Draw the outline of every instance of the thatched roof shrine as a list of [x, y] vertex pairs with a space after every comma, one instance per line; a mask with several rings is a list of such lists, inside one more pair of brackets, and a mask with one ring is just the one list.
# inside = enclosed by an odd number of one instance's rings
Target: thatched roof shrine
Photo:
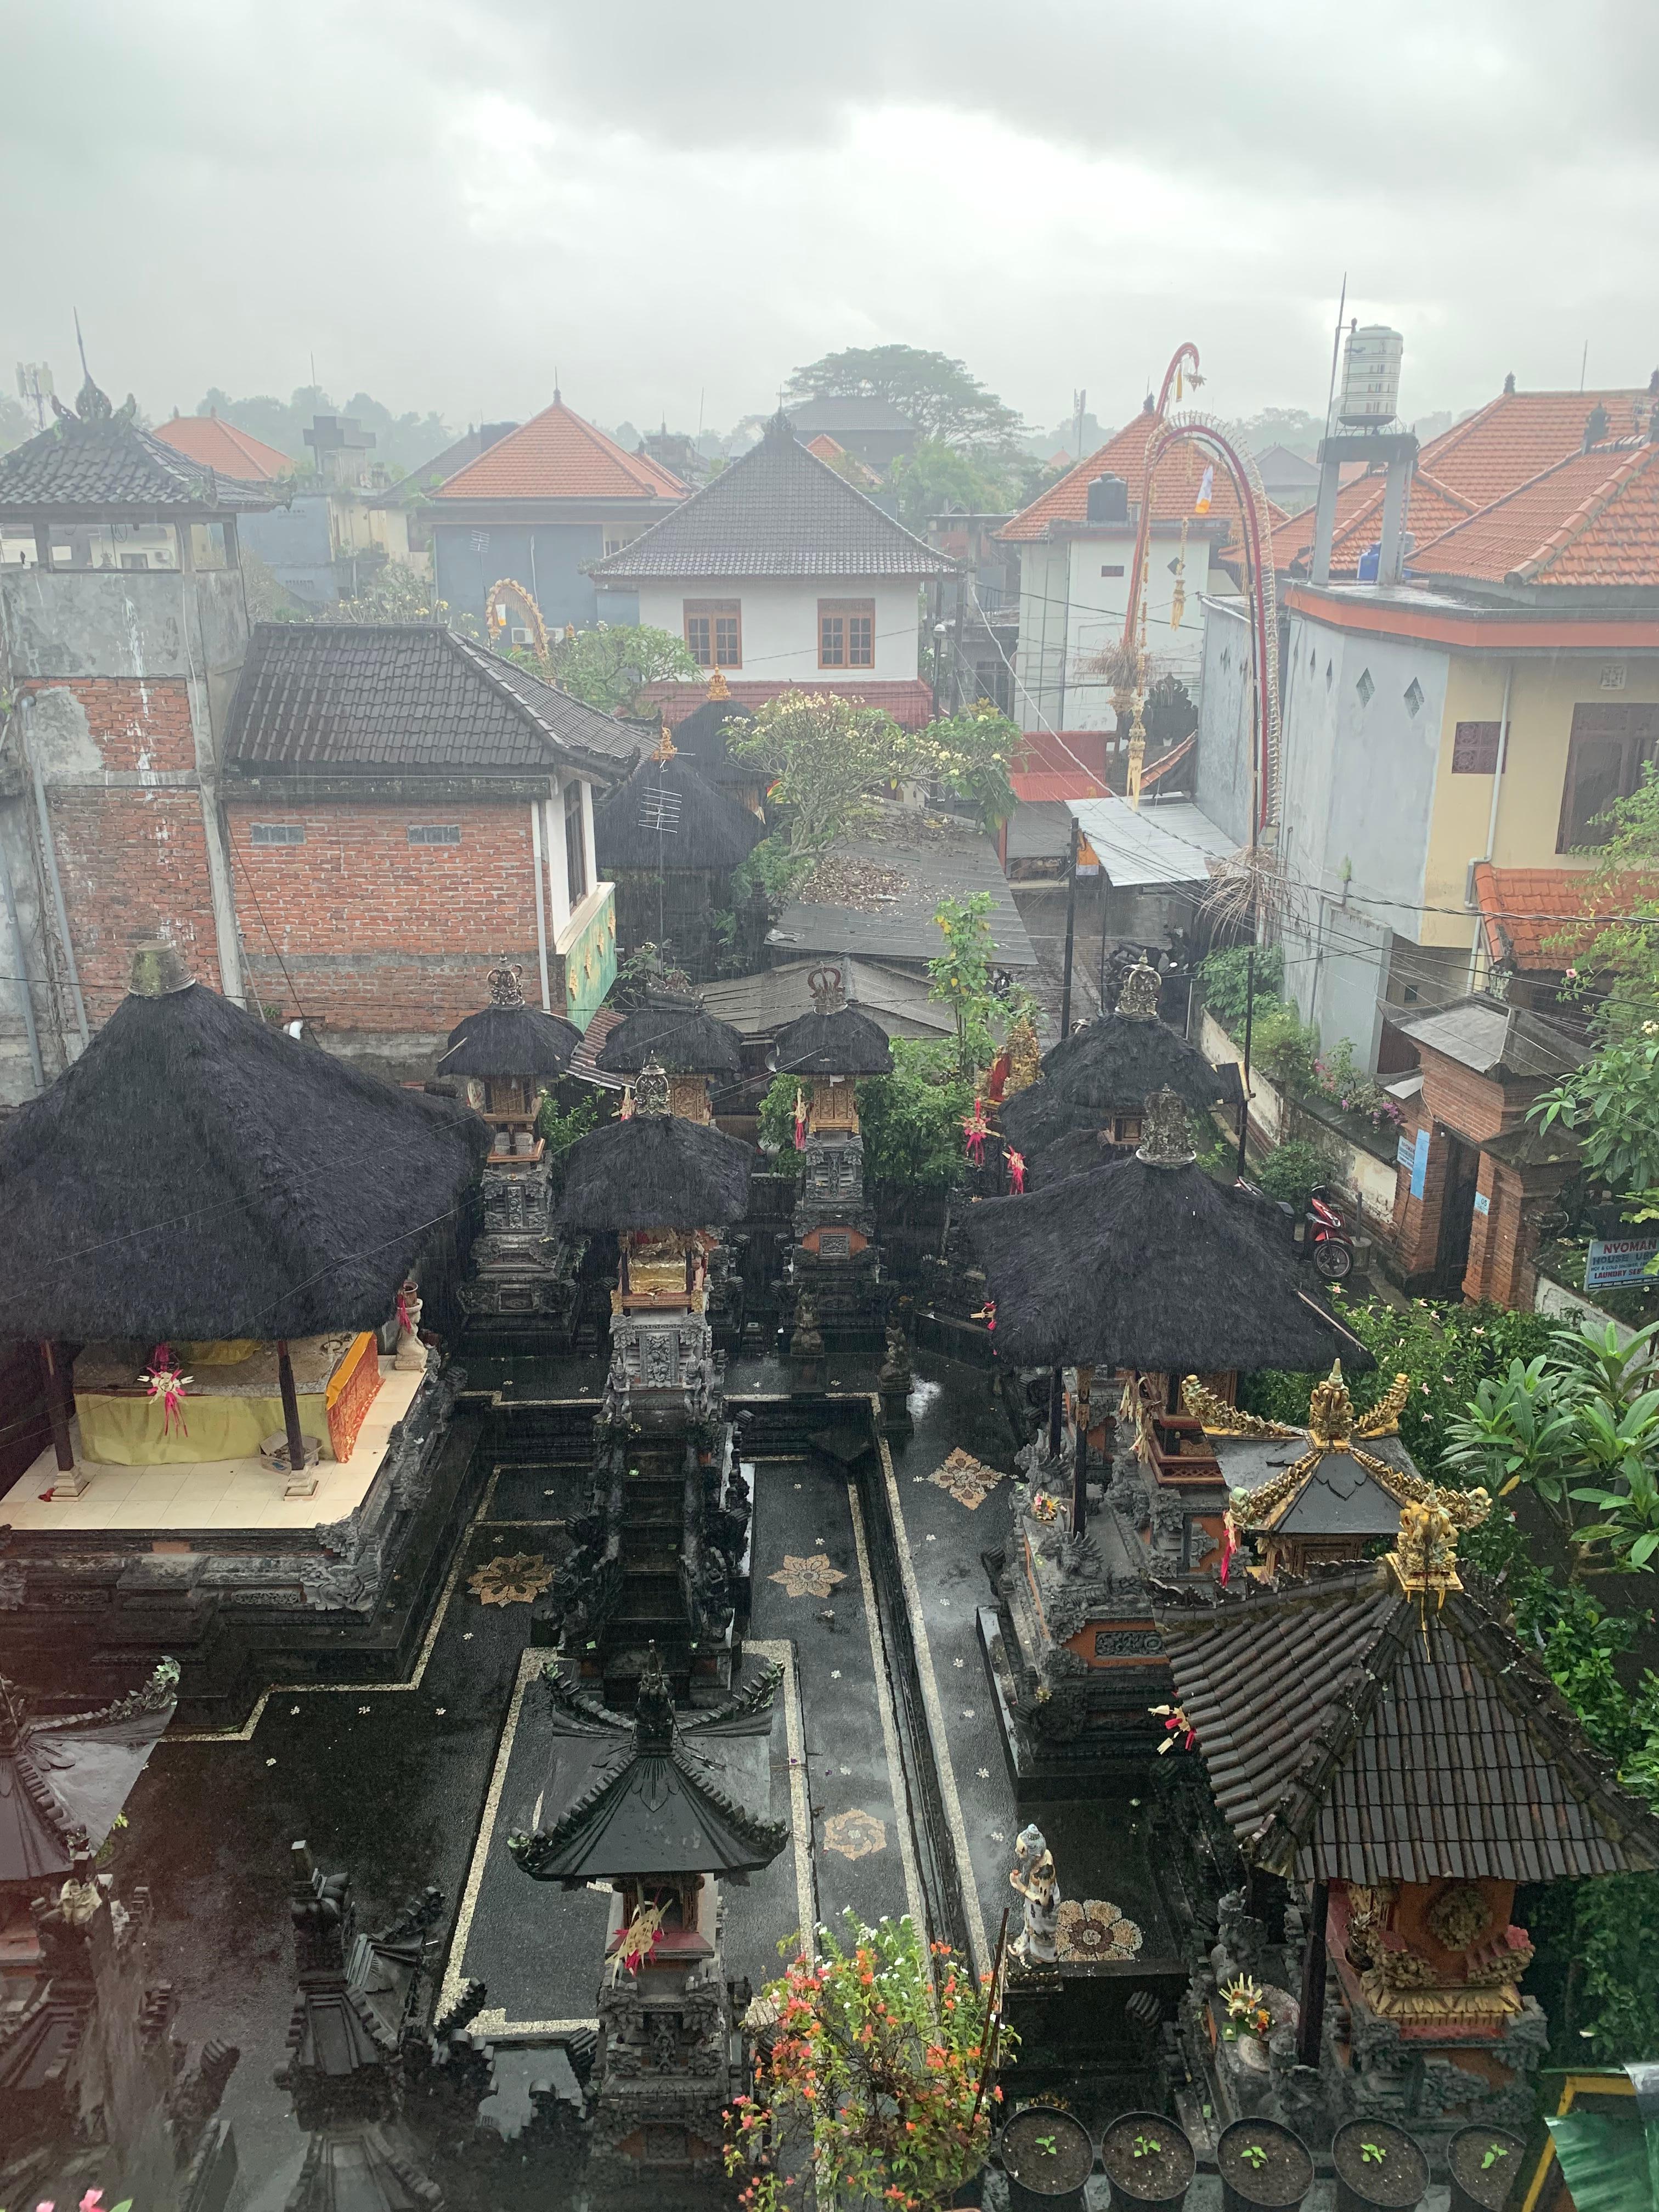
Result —
[[1457, 1585], [1427, 1594], [1407, 1586], [1386, 1562], [1273, 1590], [1240, 1578], [1188, 1611], [1168, 1604], [1157, 1616], [1179, 1702], [1209, 1771], [1218, 1804], [1249, 1863], [1299, 1881], [1425, 1882], [1442, 1877], [1531, 1882], [1659, 1868], [1659, 1823], [1590, 1747], [1571, 1708], [1483, 1597]]
[[1336, 1356], [1362, 1371], [1375, 1364], [1369, 1352], [1304, 1285], [1298, 1262], [1289, 1249], [1270, 1243], [1258, 1200], [1214, 1182], [1194, 1160], [1189, 1131], [1180, 1100], [1167, 1091], [1146, 1102], [1147, 1133], [1138, 1154], [1030, 1194], [981, 1203], [969, 1210], [964, 1229], [995, 1304], [995, 1344], [1002, 1357], [1022, 1364], [1101, 1364], [1177, 1375], [1258, 1369], [1326, 1370]]
[[627, 1119], [605, 1124], [578, 1140], [565, 1155], [565, 1188], [557, 1213], [562, 1222], [588, 1230], [690, 1229], [726, 1225], [741, 1219], [747, 1208], [750, 1176], [755, 1156], [750, 1147], [714, 1127], [658, 1110], [651, 1089], [653, 1082], [667, 1089], [660, 1070], [646, 1069], [640, 1084], [640, 1109]]
[[708, 1014], [695, 994], [657, 992], [609, 1033], [596, 1064], [606, 1073], [635, 1076], [653, 1059], [669, 1074], [737, 1077], [741, 1072], [741, 1041], [737, 1031]]
[[551, 1827], [508, 1837], [508, 1850], [520, 1868], [534, 1879], [577, 1885], [591, 1881], [711, 1874], [727, 1879], [745, 1877], [771, 1863], [789, 1838], [788, 1824], [757, 1817], [731, 1794], [743, 1768], [763, 1783], [773, 1705], [783, 1670], [771, 1664], [734, 1703], [717, 1711], [677, 1722], [666, 1678], [653, 1644], [640, 1679], [638, 1704], [630, 1722], [584, 1697], [567, 1684], [555, 1662], [543, 1675], [552, 1705], [556, 1747], [551, 1791], [564, 1805]]
[[489, 972], [490, 1005], [465, 1017], [449, 1032], [447, 1051], [435, 1070], [441, 1077], [553, 1079], [565, 1073], [581, 1040], [581, 1032], [569, 1021], [526, 1004], [518, 966], [503, 959]]
[[862, 1077], [890, 1073], [893, 1066], [887, 1034], [872, 1019], [846, 1002], [841, 970], [825, 966], [812, 972], [814, 1010], [789, 1024], [776, 1036], [769, 1062], [777, 1072], [811, 1077], [824, 1076]]
[[738, 866], [766, 834], [764, 825], [747, 809], [711, 786], [691, 761], [675, 752], [666, 758], [647, 757], [594, 812], [595, 846], [600, 872], [668, 870], [728, 872]]
[[435, 1234], [457, 1215], [490, 1144], [488, 1127], [456, 1103], [400, 1088], [276, 1030], [187, 976], [171, 947], [142, 949], [135, 962], [134, 988], [82, 1055], [41, 1097], [22, 1106], [0, 1136], [0, 1212], [7, 1224], [7, 1263], [0, 1279], [0, 1334], [93, 1340], [301, 1338], [326, 1330], [374, 1328], [390, 1314], [398, 1285]]

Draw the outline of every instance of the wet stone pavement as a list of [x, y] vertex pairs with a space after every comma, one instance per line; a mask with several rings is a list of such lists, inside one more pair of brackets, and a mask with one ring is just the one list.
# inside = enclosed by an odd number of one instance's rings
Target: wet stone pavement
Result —
[[[546, 1571], [563, 1554], [564, 1526], [586, 1490], [586, 1464], [535, 1460], [537, 1423], [527, 1410], [519, 1447], [510, 1419], [496, 1431], [493, 1468], [410, 1684], [273, 1692], [239, 1739], [165, 1741], [133, 1795], [118, 1869], [123, 1883], [149, 1882], [155, 1900], [155, 1958], [181, 1993], [180, 2034], [234, 2040], [243, 2053], [222, 2108], [236, 2126], [242, 2174], [232, 2212], [280, 2212], [303, 2149], [272, 2075], [283, 2062], [295, 1983], [288, 1896], [289, 1841], [304, 1836], [324, 1869], [350, 1871], [360, 1928], [379, 1927], [429, 1881], [443, 1889], [448, 1984], [474, 1975], [489, 1984], [486, 2033], [592, 2019], [607, 1910], [605, 1895], [530, 1883], [504, 1856], [504, 1835], [532, 1822], [549, 1761], [527, 1602], [483, 1603], [471, 1577], [494, 1559], [526, 1555]], [[872, 1498], [828, 1458], [756, 1462], [750, 1667], [776, 1658], [787, 1669], [766, 1757], [773, 1815], [791, 1820], [793, 1839], [766, 1874], [725, 1890], [726, 1971], [759, 1984], [779, 1971], [779, 1949], [808, 1917], [834, 1923], [847, 1908], [866, 1920], [922, 1907], [894, 1652], [872, 1584]], [[945, 1823], [965, 1884], [963, 1914], [979, 1963], [988, 1963], [1005, 1905], [1018, 1817], [975, 1615], [994, 1597], [983, 1558], [1006, 1541], [1012, 1443], [984, 1372], [923, 1358], [912, 1399], [915, 1434], [884, 1456], [877, 1482], [897, 1537], [902, 1589], [894, 1601], [909, 1621]], [[1066, 1895], [1109, 1899], [1145, 1928], [1148, 1951], [1163, 1935], [1128, 1802], [1042, 1808]], [[509, 1407], [595, 1395], [602, 1378], [594, 1362], [470, 1361], [468, 1382]], [[732, 1396], [781, 1394], [787, 1379], [770, 1364], [733, 1368]], [[935, 1478], [958, 1450], [983, 1472]], [[833, 1387], [850, 1395], [870, 1383], [851, 1370]]]

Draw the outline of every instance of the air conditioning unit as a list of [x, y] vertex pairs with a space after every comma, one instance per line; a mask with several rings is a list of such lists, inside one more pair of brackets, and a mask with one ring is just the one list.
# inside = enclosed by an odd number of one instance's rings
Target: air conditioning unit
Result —
[[515, 646], [529, 646], [532, 641], [532, 632], [528, 627], [516, 626], [510, 630], [511, 642]]

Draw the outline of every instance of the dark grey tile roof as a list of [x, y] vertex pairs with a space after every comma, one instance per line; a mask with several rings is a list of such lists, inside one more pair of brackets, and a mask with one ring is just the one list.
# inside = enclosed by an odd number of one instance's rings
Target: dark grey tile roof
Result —
[[137, 426], [131, 398], [118, 410], [89, 380], [79, 397], [78, 412], [71, 414], [54, 399], [57, 418], [51, 428], [0, 457], [0, 511], [83, 508], [94, 513], [112, 507], [169, 508], [198, 512], [263, 511], [285, 502], [286, 493], [266, 484], [245, 483], [204, 467]]
[[[769, 1036], [812, 1008], [814, 1003], [808, 979], [823, 963], [816, 956], [730, 981], [701, 985], [700, 994], [708, 1011], [748, 1038]], [[926, 981], [909, 973], [861, 961], [837, 960], [850, 1002], [872, 1014], [889, 1036], [937, 1039], [954, 1033], [949, 1010], [930, 998]]]
[[1480, 1075], [1556, 1081], [1589, 1057], [1587, 1046], [1565, 1029], [1530, 1010], [1511, 1006], [1481, 994], [1474, 994], [1401, 1019], [1395, 1024], [1405, 1036]]
[[637, 733], [438, 624], [257, 624], [232, 705], [226, 757], [244, 766], [416, 771], [545, 770], [556, 763], [575, 764], [602, 776], [625, 772], [638, 754]]
[[805, 448], [782, 414], [772, 419], [761, 441], [659, 522], [591, 572], [600, 581], [668, 578], [939, 576], [956, 573], [958, 564], [933, 551]]
[[848, 841], [830, 848], [830, 857], [866, 860], [899, 873], [903, 887], [874, 913], [799, 899], [784, 908], [766, 942], [787, 953], [848, 952], [867, 957], [923, 961], [940, 956], [945, 943], [933, 917], [945, 896], [964, 900], [978, 892], [988, 892], [994, 902], [989, 920], [997, 964], [1013, 969], [1034, 969], [1038, 962], [990, 839], [969, 831], [910, 844], [894, 839]]
[[1369, 1567], [1340, 1577], [1222, 1601], [1199, 1613], [1165, 1608], [1158, 1616], [1179, 1701], [1195, 1732], [1220, 1808], [1251, 1861], [1288, 1877], [1374, 1884], [1386, 1879], [1419, 1882], [1446, 1876], [1534, 1881], [1659, 1867], [1659, 1824], [1589, 1747], [1576, 1716], [1498, 1619], [1470, 1589], [1425, 1607]]

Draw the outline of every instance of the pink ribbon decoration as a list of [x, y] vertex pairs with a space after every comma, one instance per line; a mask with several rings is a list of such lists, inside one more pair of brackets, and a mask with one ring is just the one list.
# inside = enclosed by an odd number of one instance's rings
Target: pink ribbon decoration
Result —
[[965, 1155], [975, 1166], [983, 1165], [985, 1143], [989, 1129], [982, 1099], [976, 1096], [971, 1115], [963, 1119], [962, 1127], [966, 1142]]
[[1232, 1511], [1230, 1508], [1223, 1516], [1222, 1559], [1219, 1571], [1219, 1581], [1224, 1586], [1229, 1583], [1231, 1561], [1238, 1548], [1236, 1523]]
[[804, 1097], [801, 1089], [798, 1085], [795, 1097], [793, 1116], [793, 1136], [794, 1148], [799, 1152], [805, 1152], [806, 1138], [806, 1115]]
[[174, 1363], [169, 1345], [159, 1344], [153, 1352], [151, 1366], [143, 1376], [152, 1399], [160, 1401], [163, 1409], [163, 1437], [172, 1432], [175, 1423], [179, 1435], [189, 1434], [184, 1412], [185, 1386], [193, 1378], [182, 1373]]
[[1022, 1154], [1012, 1148], [1006, 1148], [1006, 1153], [1012, 1189], [1014, 1194], [1023, 1194], [1025, 1189], [1026, 1177], [1026, 1164]]

